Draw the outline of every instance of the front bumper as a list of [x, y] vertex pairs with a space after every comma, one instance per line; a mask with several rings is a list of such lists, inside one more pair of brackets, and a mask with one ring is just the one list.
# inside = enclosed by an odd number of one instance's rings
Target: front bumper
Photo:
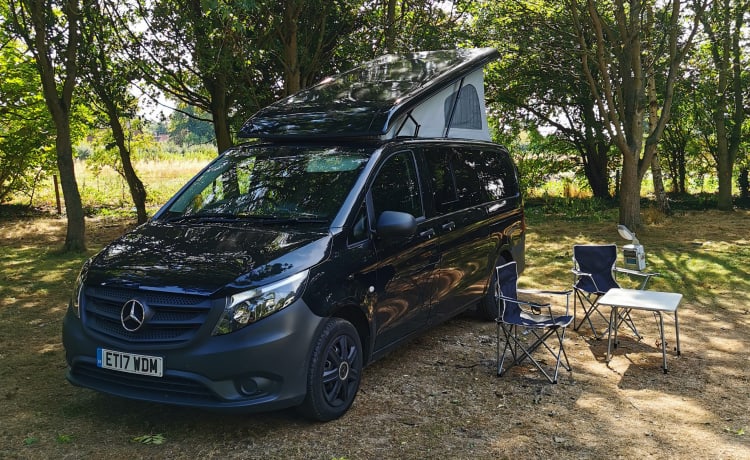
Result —
[[[198, 337], [184, 345], [146, 348], [142, 345], [110, 340], [87, 331], [80, 320], [69, 310], [63, 321], [63, 339], [68, 367], [66, 378], [75, 385], [122, 397], [139, 400], [210, 409], [248, 411], [275, 410], [300, 404], [305, 397], [307, 371], [311, 347], [324, 319], [314, 314], [301, 299], [284, 309], [256, 323], [227, 335]], [[97, 348], [162, 357], [164, 361], [164, 377], [144, 376], [97, 368]]]

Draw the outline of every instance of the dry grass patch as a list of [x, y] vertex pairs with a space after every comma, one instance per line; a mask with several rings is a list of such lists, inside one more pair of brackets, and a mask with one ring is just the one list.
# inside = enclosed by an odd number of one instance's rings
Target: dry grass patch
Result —
[[[73, 387], [64, 380], [65, 362], [60, 340], [61, 320], [73, 280], [85, 255], [60, 255], [55, 252], [62, 242], [63, 221], [44, 219], [0, 222], [0, 434], [0, 458], [302, 458], [307, 459], [458, 458], [711, 458], [750, 459], [750, 414], [748, 338], [750, 334], [749, 298], [750, 213], [690, 212], [648, 225], [637, 234], [647, 250], [648, 267], [664, 274], [650, 286], [655, 289], [681, 291], [685, 296], [680, 308], [682, 356], [668, 355], [669, 373], [664, 375], [653, 316], [636, 312], [636, 322], [645, 339], [637, 342], [626, 331], [610, 365], [605, 364], [606, 341], [596, 340], [584, 331], [569, 333], [566, 342], [573, 373], [563, 372], [558, 385], [548, 385], [530, 367], [514, 367], [502, 378], [495, 377], [495, 326], [466, 314], [436, 328], [366, 369], [361, 390], [349, 414], [328, 424], [309, 423], [290, 411], [250, 415], [223, 415], [124, 400]], [[576, 243], [619, 242], [614, 222], [593, 223], [547, 218], [530, 220], [527, 269], [520, 279], [529, 287], [567, 287], [570, 283], [571, 246]], [[99, 246], [131, 226], [129, 221], [88, 220], [90, 247]], [[674, 329], [667, 323], [670, 348]]]

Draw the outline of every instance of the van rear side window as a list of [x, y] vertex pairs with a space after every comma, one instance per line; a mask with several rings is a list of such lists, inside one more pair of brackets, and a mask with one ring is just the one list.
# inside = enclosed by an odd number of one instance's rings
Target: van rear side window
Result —
[[504, 199], [519, 194], [514, 165], [505, 151], [491, 150], [466, 150], [432, 148], [425, 152], [425, 159], [428, 167], [433, 195], [435, 199], [435, 210], [439, 213], [451, 212], [486, 202]]

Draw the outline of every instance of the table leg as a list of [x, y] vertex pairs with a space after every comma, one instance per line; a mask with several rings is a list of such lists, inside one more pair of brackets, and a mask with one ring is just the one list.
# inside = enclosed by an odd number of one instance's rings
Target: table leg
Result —
[[668, 373], [667, 363], [666, 350], [666, 346], [664, 332], [664, 327], [663, 316], [661, 312], [656, 312], [659, 317], [659, 325], [661, 344], [663, 359], [663, 369], [664, 373]]
[[607, 349], [606, 362], [609, 363], [611, 359], [612, 337], [613, 328], [612, 326], [614, 323], [615, 337], [615, 342], [617, 339], [617, 322], [616, 318], [618, 318], [617, 313], [617, 307], [612, 306], [610, 313], [610, 317], [608, 331], [608, 344]]
[[675, 310], [674, 316], [675, 322], [676, 342], [676, 352], [679, 357], [681, 354], [680, 345], [679, 330], [679, 326], [677, 310]]

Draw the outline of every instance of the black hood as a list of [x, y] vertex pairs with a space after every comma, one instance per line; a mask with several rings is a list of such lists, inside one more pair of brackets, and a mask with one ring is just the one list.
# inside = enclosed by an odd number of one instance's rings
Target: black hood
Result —
[[261, 228], [222, 223], [165, 224], [152, 222], [144, 225], [126, 234], [103, 249], [92, 261], [87, 276], [87, 285], [125, 286], [135, 288], [165, 290], [209, 295], [225, 287], [244, 288], [267, 283], [293, 274], [317, 264], [327, 256], [330, 239], [326, 230], [305, 230], [275, 227]]

